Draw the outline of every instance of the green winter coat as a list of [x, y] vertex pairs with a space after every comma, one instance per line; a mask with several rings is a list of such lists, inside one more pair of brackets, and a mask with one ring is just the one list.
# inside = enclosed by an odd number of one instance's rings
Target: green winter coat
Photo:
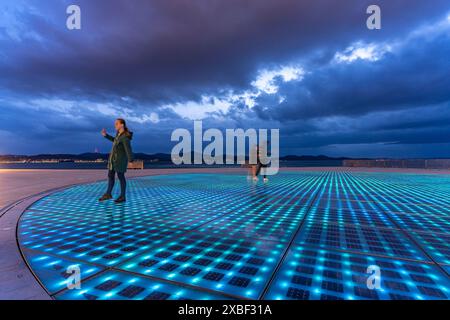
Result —
[[108, 161], [108, 170], [113, 170], [120, 173], [125, 173], [127, 169], [128, 163], [133, 161], [133, 155], [131, 146], [130, 141], [132, 138], [132, 133], [125, 133], [115, 135], [117, 137], [113, 137], [107, 134], [105, 138], [113, 142], [112, 150], [111, 150]]

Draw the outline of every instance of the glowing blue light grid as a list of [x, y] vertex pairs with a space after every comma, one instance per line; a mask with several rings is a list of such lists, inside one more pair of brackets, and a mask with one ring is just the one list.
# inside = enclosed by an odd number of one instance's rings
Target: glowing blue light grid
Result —
[[[182, 230], [175, 230], [162, 227], [148, 226], [108, 222], [101, 224], [78, 224], [73, 221], [67, 221], [62, 218], [61, 222], [50, 223], [37, 221], [32, 223], [25, 221], [20, 225], [21, 244], [27, 248], [53, 254], [58, 256], [71, 258], [80, 261], [106, 266], [112, 266], [129, 259], [139, 253], [155, 245], [173, 237], [182, 234]], [[36, 212], [30, 211], [30, 215]]]
[[85, 300], [184, 300], [188, 299], [203, 300], [225, 300], [227, 297], [216, 294], [192, 289], [160, 281], [134, 276], [126, 273], [116, 272], [107, 272], [93, 279], [83, 283], [82, 289], [78, 290], [69, 290], [57, 296], [57, 299], [66, 300], [76, 300], [80, 299]]
[[414, 238], [433, 258], [437, 262], [443, 264], [450, 264], [450, 234], [437, 234], [414, 232], [410, 232]]
[[[447, 276], [434, 266], [430, 264], [419, 264], [415, 262], [387, 259], [373, 256], [361, 255], [324, 250], [319, 250], [298, 246], [293, 246], [290, 251], [268, 292], [264, 298], [274, 300], [284, 300], [288, 299], [297, 300], [305, 299], [318, 300], [337, 300], [344, 299], [351, 300], [370, 299], [374, 300], [383, 299], [405, 300], [414, 299], [420, 300], [427, 299], [448, 299], [450, 295], [450, 282]], [[378, 266], [380, 270], [380, 288], [369, 289], [367, 285], [368, 275], [367, 268], [372, 265]]]
[[209, 236], [201, 234], [188, 234], [188, 235], [170, 242], [162, 247], [156, 247], [136, 259], [120, 266], [124, 270], [141, 274], [206, 288], [243, 298], [259, 298], [266, 280], [272, 273], [281, 256], [283, 245], [277, 243]]
[[295, 239], [295, 243], [304, 245], [317, 246], [323, 248], [332, 248], [347, 251], [412, 259], [429, 262], [429, 258], [413, 243], [405, 236], [398, 231], [393, 229], [374, 228], [365, 226], [337, 224], [325, 222], [317, 220], [307, 221], [300, 232]]
[[[182, 298], [198, 299], [237, 298], [247, 299], [448, 299], [448, 284], [450, 264], [450, 177], [443, 175], [406, 174], [379, 172], [354, 172], [343, 170], [301, 171], [285, 171], [269, 179], [269, 183], [254, 183], [241, 174], [211, 174], [203, 173], [164, 175], [129, 179], [126, 204], [117, 205], [110, 201], [99, 203], [97, 199], [105, 190], [105, 182], [75, 186], [43, 198], [30, 207], [21, 217], [18, 230], [19, 243], [28, 262], [48, 291], [58, 299], [176, 299], [183, 288]], [[79, 264], [83, 273], [82, 286], [88, 293], [64, 289], [63, 269], [67, 263]], [[368, 275], [362, 270], [372, 263], [380, 264], [383, 280], [382, 291], [367, 290], [363, 280]], [[102, 285], [110, 275], [120, 280]], [[133, 280], [143, 284], [128, 288], [128, 282]], [[165, 290], [153, 289], [156, 285]]]
[[33, 251], [27, 250], [25, 251], [28, 262], [36, 276], [40, 279], [47, 290], [50, 294], [54, 294], [59, 291], [67, 289], [68, 284], [73, 284], [73, 281], [69, 277], [74, 273], [70, 267], [77, 267], [80, 271], [80, 279], [91, 277], [105, 269], [96, 266], [84, 263], [76, 262], [70, 260], [58, 258], [48, 255], [37, 253]]

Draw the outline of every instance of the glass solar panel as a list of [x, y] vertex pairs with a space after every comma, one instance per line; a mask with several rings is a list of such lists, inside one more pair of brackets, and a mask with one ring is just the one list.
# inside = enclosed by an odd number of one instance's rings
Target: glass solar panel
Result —
[[226, 300], [227, 297], [208, 292], [196, 290], [165, 282], [139, 277], [126, 273], [110, 271], [83, 283], [83, 288], [79, 290], [68, 290], [56, 296], [57, 299], [66, 300], [185, 300], [189, 299], [202, 300]]
[[[448, 299], [450, 262], [450, 176], [371, 172], [353, 172], [342, 170], [286, 171], [270, 178], [269, 184], [249, 182], [244, 175], [203, 173], [162, 175], [130, 179], [126, 204], [115, 205], [112, 201], [99, 203], [97, 199], [104, 192], [105, 182], [75, 186], [46, 196], [31, 206], [21, 217], [18, 230], [19, 244], [30, 267], [49, 293], [57, 299], [345, 299]], [[68, 290], [66, 267], [74, 264], [81, 269], [81, 290]], [[380, 266], [381, 288], [370, 289], [367, 284], [369, 265]]]
[[105, 268], [85, 263], [72, 261], [70, 260], [39, 253], [25, 249], [25, 253], [29, 264], [36, 276], [39, 278], [46, 289], [51, 295], [68, 288], [68, 286], [74, 282], [69, 278], [73, 273], [73, 268], [76, 267], [80, 269], [80, 277], [82, 279], [91, 277], [97, 274]]
[[[447, 275], [431, 264], [423, 264], [415, 262], [402, 260], [394, 260], [373, 256], [360, 255], [324, 250], [316, 250], [295, 245], [291, 249], [264, 298], [276, 300], [294, 299], [328, 300], [353, 299], [400, 299], [404, 300], [413, 299], [448, 299], [450, 295], [450, 282]], [[367, 268], [373, 265], [380, 267], [380, 288], [371, 290], [367, 285], [370, 273], [367, 272]]]
[[212, 236], [202, 234], [192, 233], [167, 243], [165, 246], [155, 247], [137, 258], [120, 266], [123, 270], [166, 279], [226, 293], [232, 296], [244, 298], [259, 298], [264, 286], [265, 281], [272, 273], [281, 256], [283, 245], [275, 242], [259, 241]]

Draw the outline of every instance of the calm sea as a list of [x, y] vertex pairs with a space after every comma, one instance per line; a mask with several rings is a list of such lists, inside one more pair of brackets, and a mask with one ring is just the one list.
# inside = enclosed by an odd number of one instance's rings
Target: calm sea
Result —
[[[63, 162], [61, 163], [28, 163], [6, 164], [0, 164], [0, 169], [62, 169], [66, 170], [71, 169], [106, 169], [106, 163], [83, 163]], [[280, 167], [317, 167], [338, 166], [342, 166], [342, 161], [338, 160], [319, 160], [317, 161], [284, 161], [280, 162]], [[144, 166], [146, 169], [171, 168], [182, 168], [195, 167], [199, 168], [206, 167], [226, 167], [223, 165], [217, 165], [213, 166], [205, 165], [185, 165], [177, 166], [170, 163], [145, 163]], [[232, 165], [230, 166], [239, 167], [239, 165]]]

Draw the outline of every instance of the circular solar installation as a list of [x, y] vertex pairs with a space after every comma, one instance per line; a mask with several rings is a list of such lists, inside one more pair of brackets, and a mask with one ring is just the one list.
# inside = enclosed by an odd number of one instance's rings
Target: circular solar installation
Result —
[[[23, 255], [36, 277], [54, 299], [448, 299], [450, 295], [449, 273], [450, 261], [450, 177], [434, 175], [350, 172], [342, 170], [310, 171], [280, 172], [267, 183], [248, 181], [244, 175], [205, 173], [162, 175], [130, 179], [126, 203], [97, 202], [106, 187], [104, 182], [75, 186], [44, 197], [26, 210], [19, 221], [18, 238]], [[370, 285], [373, 266], [379, 269], [379, 286]]]

